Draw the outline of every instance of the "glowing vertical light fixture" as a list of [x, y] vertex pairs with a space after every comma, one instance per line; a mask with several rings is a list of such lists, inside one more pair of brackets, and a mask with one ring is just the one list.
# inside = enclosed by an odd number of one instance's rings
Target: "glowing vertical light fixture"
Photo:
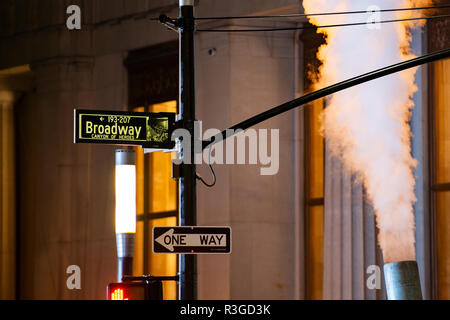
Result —
[[116, 201], [115, 208], [115, 226], [117, 250], [118, 262], [118, 281], [121, 282], [124, 275], [132, 275], [132, 271], [134, 247], [136, 228], [136, 167], [135, 154], [134, 150], [120, 149], [115, 151], [115, 197]]

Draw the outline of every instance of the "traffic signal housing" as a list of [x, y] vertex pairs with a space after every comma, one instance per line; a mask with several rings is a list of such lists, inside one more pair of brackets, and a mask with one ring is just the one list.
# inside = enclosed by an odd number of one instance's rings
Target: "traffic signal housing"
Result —
[[117, 283], [110, 283], [107, 287], [107, 300], [163, 300], [163, 294], [162, 281], [156, 280], [154, 281], [132, 281]]

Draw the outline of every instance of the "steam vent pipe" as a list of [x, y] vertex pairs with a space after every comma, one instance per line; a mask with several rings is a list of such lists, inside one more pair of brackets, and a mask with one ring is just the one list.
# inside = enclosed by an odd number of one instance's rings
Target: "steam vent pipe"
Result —
[[384, 267], [384, 272], [387, 296], [388, 300], [422, 300], [422, 294], [418, 269], [416, 261], [401, 261], [385, 264]]

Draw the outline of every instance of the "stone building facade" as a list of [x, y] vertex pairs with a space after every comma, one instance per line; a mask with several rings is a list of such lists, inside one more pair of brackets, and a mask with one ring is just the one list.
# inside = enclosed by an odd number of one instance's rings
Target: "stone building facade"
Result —
[[[73, 109], [127, 110], [173, 99], [178, 86], [176, 33], [149, 19], [163, 13], [174, 17], [178, 16], [178, 0], [16, 0], [0, 1], [0, 209], [1, 222], [0, 299], [104, 299], [107, 284], [116, 278], [116, 255], [114, 225], [114, 146], [96, 145], [74, 145], [73, 140]], [[291, 111], [256, 126], [261, 128], [280, 129], [280, 161], [278, 175], [260, 176], [260, 165], [216, 165], [217, 185], [211, 189], [199, 184], [197, 188], [198, 224], [206, 226], [225, 225], [232, 227], [233, 242], [231, 255], [204, 255], [198, 257], [198, 299], [384, 299], [384, 288], [370, 289], [366, 286], [368, 266], [383, 264], [375, 242], [376, 231], [372, 209], [365, 200], [363, 187], [353, 184], [352, 174], [342, 169], [339, 161], [330, 157], [325, 147], [322, 151], [321, 178], [311, 173], [311, 149], [316, 141], [309, 130], [315, 126], [310, 118], [314, 113], [307, 108]], [[279, 32], [237, 33], [196, 33], [196, 118], [203, 121], [203, 128], [224, 129], [262, 111], [302, 95], [308, 88], [307, 72], [314, 63], [315, 52], [323, 39], [308, 30]], [[419, 163], [418, 203], [416, 207], [418, 257], [425, 297], [438, 297], [436, 283], [450, 275], [442, 266], [437, 274], [436, 265], [445, 265], [447, 240], [440, 238], [440, 248], [436, 254], [429, 196], [431, 191], [428, 135], [429, 71], [423, 67], [417, 76], [421, 83], [413, 118], [416, 133], [413, 144]], [[267, 14], [289, 14], [302, 12], [301, 0], [199, 0], [196, 4], [196, 16], [233, 16]], [[241, 27], [294, 27], [302, 25], [299, 21], [273, 18], [264, 20], [240, 20], [198, 21], [200, 29], [231, 29]], [[67, 6], [75, 4], [81, 8], [81, 30], [67, 30]], [[68, 290], [66, 268], [77, 264], [81, 269], [81, 290]], [[322, 195], [311, 197], [313, 176], [321, 180]], [[416, 35], [418, 51], [426, 52], [427, 33]], [[433, 36], [445, 42], [445, 36], [436, 31]], [[441, 282], [441, 296], [445, 294], [446, 282]], [[208, 172], [201, 166], [199, 172]], [[436, 258], [441, 251], [442, 260]]]

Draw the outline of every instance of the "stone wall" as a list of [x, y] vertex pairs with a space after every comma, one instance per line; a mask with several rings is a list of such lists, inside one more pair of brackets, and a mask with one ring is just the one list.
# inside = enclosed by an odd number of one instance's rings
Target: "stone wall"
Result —
[[[177, 1], [118, 0], [76, 1], [17, 1], [0, 3], [0, 70], [20, 65], [30, 65], [35, 79], [34, 88], [15, 106], [18, 122], [17, 136], [18, 172], [18, 215], [20, 238], [20, 284], [18, 296], [29, 299], [104, 299], [106, 284], [115, 279], [116, 259], [114, 228], [114, 146], [73, 145], [73, 108], [126, 110], [128, 101], [128, 79], [124, 64], [128, 51], [174, 40], [178, 36], [155, 22], [143, 19], [139, 12], [155, 17], [161, 12], [177, 16]], [[296, 275], [295, 252], [298, 248], [295, 243], [294, 181], [299, 178], [293, 175], [294, 151], [294, 125], [297, 120], [290, 112], [258, 126], [280, 129], [280, 170], [276, 176], [259, 176], [259, 166], [216, 166], [218, 183], [212, 190], [198, 184], [198, 220], [200, 225], [230, 225], [233, 229], [233, 253], [228, 256], [199, 256], [199, 299], [288, 299], [296, 296], [294, 281]], [[268, 33], [236, 35], [196, 34], [197, 118], [203, 120], [204, 129], [212, 127], [222, 129], [275, 105], [291, 100], [295, 94], [294, 32], [284, 32], [277, 34]], [[260, 13], [293, 13], [299, 10], [297, 0], [266, 1], [244, 1], [200, 0], [197, 16], [238, 15]], [[82, 9], [82, 30], [69, 32], [65, 26], [65, 8], [70, 4], [79, 4]], [[82, 290], [66, 289], [66, 267], [72, 264], [81, 266]], [[128, 19], [117, 19], [130, 14], [138, 14]], [[211, 56], [208, 51], [216, 48], [216, 55]], [[217, 27], [209, 24], [205, 28]]]

